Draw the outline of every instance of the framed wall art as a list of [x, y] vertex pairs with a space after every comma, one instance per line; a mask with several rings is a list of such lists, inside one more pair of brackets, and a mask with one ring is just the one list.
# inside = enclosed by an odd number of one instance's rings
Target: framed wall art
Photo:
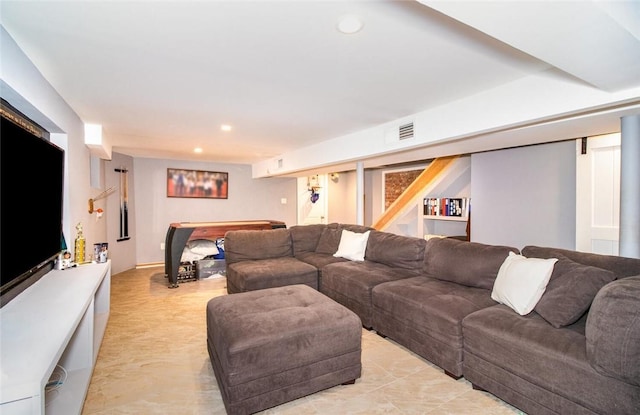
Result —
[[218, 172], [208, 171], [167, 168], [167, 197], [194, 198], [228, 199], [228, 172]]

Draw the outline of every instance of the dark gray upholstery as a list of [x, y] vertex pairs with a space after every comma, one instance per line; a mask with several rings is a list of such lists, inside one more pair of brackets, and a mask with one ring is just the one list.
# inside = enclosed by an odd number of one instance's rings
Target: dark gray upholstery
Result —
[[[593, 367], [600, 373], [640, 387], [640, 305], [640, 275], [615, 281], [609, 284], [600, 290], [593, 302], [586, 325], [586, 338], [587, 356]], [[638, 390], [638, 399], [640, 402], [640, 390]]]
[[450, 238], [432, 238], [427, 243], [424, 259], [424, 273], [437, 279], [449, 281], [463, 285], [491, 290], [500, 267], [510, 252], [519, 253], [518, 249], [513, 247], [483, 244], [472, 242], [468, 242]]
[[348, 261], [342, 258], [332, 256], [338, 248], [343, 229], [361, 233], [373, 228], [357, 225], [332, 223], [330, 224], [317, 224], [270, 230], [252, 230], [230, 231], [225, 234], [225, 244], [227, 287], [228, 294], [293, 284], [304, 284], [319, 290], [321, 286], [323, 267], [328, 264]]
[[371, 231], [367, 244], [365, 255], [365, 261], [346, 261], [325, 265], [322, 269], [322, 283], [320, 288], [321, 292], [354, 311], [362, 320], [364, 327], [371, 329], [373, 322], [373, 315], [371, 291], [376, 285], [386, 282], [412, 277], [420, 274], [420, 266], [422, 262], [426, 243], [423, 239], [403, 236], [377, 231]]
[[361, 376], [361, 321], [354, 313], [307, 286], [293, 285], [212, 298], [208, 303], [206, 311], [208, 352], [227, 412], [231, 415], [250, 414], [344, 383], [354, 381]]
[[332, 255], [337, 251], [341, 237], [342, 229], [337, 223], [332, 223], [327, 225], [326, 225], [321, 234], [317, 244], [315, 252], [322, 254]]
[[413, 270], [417, 270], [421, 267], [424, 256], [426, 242], [422, 239], [403, 236], [390, 233], [373, 230], [370, 234], [365, 255], [366, 260], [383, 264], [392, 267]]
[[271, 258], [259, 260], [247, 260], [238, 262], [228, 263], [226, 268], [227, 288], [228, 293], [236, 293], [295, 284], [304, 284], [318, 290], [318, 273], [317, 268], [312, 265], [302, 262], [292, 257], [282, 257], [280, 258]]
[[[464, 356], [463, 363], [463, 376], [477, 387], [488, 391], [530, 414], [640, 414], [640, 388], [636, 382], [640, 356], [640, 322], [640, 277], [627, 277], [640, 274], [640, 259], [593, 254], [554, 248], [527, 246], [521, 251], [524, 256], [540, 258], [568, 258], [577, 263], [614, 272], [620, 280], [610, 282], [598, 291], [587, 313], [574, 323], [560, 328], [555, 328], [535, 311], [522, 317], [506, 306], [498, 305], [475, 312], [463, 319]], [[588, 278], [587, 274], [595, 270], [584, 268], [582, 278]], [[558, 309], [564, 312], [563, 305], [557, 305]], [[575, 284], [575, 278], [565, 280]]]
[[374, 287], [372, 294], [374, 327], [380, 334], [389, 337], [440, 367], [456, 378], [462, 376], [463, 344], [461, 320], [470, 313], [496, 304], [491, 298], [488, 290], [462, 285], [425, 276], [421, 276], [382, 284]]
[[614, 272], [617, 278], [623, 278], [640, 274], [640, 261], [639, 259], [616, 256], [588, 253], [564, 249], [529, 245], [522, 248], [522, 254], [527, 257], [546, 258], [558, 257], [560, 255], [564, 256], [576, 262], [608, 270]]
[[395, 340], [439, 366], [454, 377], [462, 376], [463, 345], [462, 320], [465, 316], [473, 312], [496, 304], [491, 298], [491, 288], [501, 264], [511, 251], [518, 252], [516, 248], [481, 244], [445, 238], [436, 238], [428, 241], [425, 248], [424, 261], [425, 275], [403, 280], [381, 284], [375, 287], [372, 294], [373, 312], [373, 326], [379, 333]]
[[326, 265], [338, 262], [345, 262], [349, 260], [339, 257], [334, 257], [333, 255], [323, 254], [315, 252], [301, 252], [296, 255], [296, 259], [298, 259], [301, 261], [314, 266], [317, 270], [317, 278], [318, 290], [322, 291], [323, 270]]
[[[520, 253], [517, 248], [463, 241], [450, 238], [425, 240], [370, 230], [364, 261], [352, 261], [334, 257], [343, 229], [363, 233], [371, 228], [336, 223], [295, 227], [290, 232], [291, 252], [284, 238], [263, 253], [255, 238], [244, 238], [243, 260], [227, 266], [229, 292], [254, 289], [270, 285], [292, 283], [300, 274], [311, 280], [311, 269], [316, 270], [317, 289], [356, 313], [364, 327], [376, 330], [439, 366], [455, 378], [464, 376], [478, 388], [484, 389], [530, 414], [621, 414], [640, 413], [640, 259], [586, 253], [549, 247], [527, 246], [522, 249], [523, 256], [535, 258], [558, 258], [545, 293], [530, 314], [523, 316], [491, 299], [491, 292], [500, 267], [510, 252]], [[279, 251], [284, 256], [272, 258]]]
[[608, 270], [578, 263], [558, 254], [558, 260], [555, 264], [550, 280], [542, 297], [535, 306], [534, 310], [552, 325], [557, 328], [563, 327], [574, 323], [587, 311], [598, 291], [605, 285], [615, 279], [615, 274]]
[[290, 228], [289, 227], [294, 251], [294, 256], [307, 252], [315, 252], [319, 240], [326, 225], [322, 224], [313, 224], [311, 225], [297, 225]]
[[640, 387], [617, 379], [599, 374], [587, 360], [584, 331], [585, 319], [565, 328], [556, 329], [535, 313], [522, 317], [506, 306], [498, 305], [469, 314], [463, 321], [464, 349], [463, 373], [465, 378], [475, 385], [491, 392], [528, 413], [584, 414], [637, 414], [640, 407]]
[[260, 230], [241, 230], [226, 232], [224, 245], [225, 253], [225, 257], [227, 264], [231, 264], [242, 261], [251, 260], [257, 260], [286, 257], [293, 257], [293, 251], [290, 230], [285, 228], [262, 231]]
[[367, 261], [362, 262], [344, 261], [323, 266], [321, 292], [352, 310], [359, 316], [365, 328], [370, 329], [372, 325], [372, 313], [371, 290], [377, 285], [382, 283], [415, 276], [416, 271], [399, 268], [392, 268], [386, 265], [375, 262]]

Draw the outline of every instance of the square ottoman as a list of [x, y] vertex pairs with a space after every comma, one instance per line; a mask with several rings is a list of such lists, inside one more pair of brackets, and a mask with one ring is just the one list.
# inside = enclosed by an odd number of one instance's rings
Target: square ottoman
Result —
[[337, 385], [353, 383], [361, 376], [361, 345], [362, 325], [358, 316], [348, 309], [306, 285], [291, 285], [212, 298], [207, 305], [207, 346], [212, 365], [223, 399], [228, 414], [251, 414]]

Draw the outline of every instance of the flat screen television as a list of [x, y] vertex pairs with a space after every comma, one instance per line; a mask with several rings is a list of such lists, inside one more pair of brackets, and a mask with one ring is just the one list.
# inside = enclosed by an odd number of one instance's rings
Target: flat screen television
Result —
[[0, 137], [0, 307], [6, 304], [52, 269], [58, 256], [62, 249], [62, 224], [64, 161], [64, 151], [49, 141], [49, 133], [17, 111], [7, 101], [2, 100]]

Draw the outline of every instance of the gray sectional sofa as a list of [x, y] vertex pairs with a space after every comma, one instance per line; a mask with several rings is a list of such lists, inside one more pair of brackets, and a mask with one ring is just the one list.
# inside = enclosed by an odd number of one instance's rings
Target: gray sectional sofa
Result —
[[[227, 291], [233, 293], [298, 283], [309, 285], [355, 312], [364, 326], [392, 339], [437, 365], [454, 378], [465, 377], [475, 388], [486, 390], [529, 414], [640, 414], [640, 259], [600, 255], [546, 247], [527, 246], [522, 249], [462, 241], [451, 238], [426, 240], [377, 231], [367, 227], [335, 223], [327, 225], [311, 225], [264, 231], [233, 231], [224, 236], [227, 267]], [[492, 299], [492, 290], [499, 271], [510, 251], [531, 258], [557, 258], [546, 290], [531, 313], [523, 315]], [[359, 233], [369, 232], [363, 262], [334, 256], [344, 229]]]

